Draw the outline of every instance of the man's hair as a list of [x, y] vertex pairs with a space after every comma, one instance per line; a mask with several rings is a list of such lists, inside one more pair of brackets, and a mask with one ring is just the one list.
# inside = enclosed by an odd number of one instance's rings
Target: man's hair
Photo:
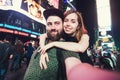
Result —
[[46, 9], [43, 13], [44, 16], [46, 20], [47, 20], [49, 16], [57, 16], [61, 18], [63, 22], [64, 20], [64, 15], [62, 11], [58, 9], [54, 8], [49, 8], [51, 9]]

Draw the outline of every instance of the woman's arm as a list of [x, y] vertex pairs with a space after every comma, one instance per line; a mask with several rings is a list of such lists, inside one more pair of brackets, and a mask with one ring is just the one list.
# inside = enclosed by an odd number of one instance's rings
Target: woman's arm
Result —
[[47, 36], [46, 32], [45, 34], [40, 35], [39, 42], [39, 44], [41, 48], [45, 46], [45, 43]]
[[54, 45], [56, 47], [62, 48], [63, 49], [72, 51], [77, 52], [83, 52], [88, 48], [89, 44], [89, 36], [87, 34], [83, 34], [80, 41], [78, 43], [72, 42], [55, 42]]
[[72, 51], [77, 52], [82, 52], [82, 53], [88, 48], [89, 44], [89, 36], [87, 34], [83, 34], [80, 41], [78, 43], [74, 42], [56, 42], [58, 41], [50, 43], [45, 46], [43, 50], [41, 50], [41, 53], [45, 53], [46, 50], [52, 47], [56, 47], [61, 48], [63, 49]]
[[[39, 64], [41, 69], [47, 69], [47, 66], [46, 61], [49, 62], [49, 58], [47, 53], [43, 54], [40, 56], [40, 59]], [[39, 42], [41, 49], [45, 46], [45, 43], [47, 36], [46, 32], [45, 34], [40, 35]]]

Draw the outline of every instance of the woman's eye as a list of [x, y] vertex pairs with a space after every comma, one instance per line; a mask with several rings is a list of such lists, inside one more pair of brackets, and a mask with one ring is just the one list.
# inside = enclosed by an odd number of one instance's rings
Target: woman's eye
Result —
[[77, 23], [74, 21], [72, 21], [72, 23]]
[[65, 19], [64, 22], [67, 22], [69, 20]]

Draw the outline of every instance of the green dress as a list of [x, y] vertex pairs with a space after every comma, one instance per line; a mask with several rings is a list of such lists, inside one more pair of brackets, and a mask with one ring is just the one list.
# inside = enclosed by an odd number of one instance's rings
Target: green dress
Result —
[[58, 65], [61, 65], [59, 66], [64, 65], [58, 62], [58, 57], [60, 61], [61, 60], [61, 56], [59, 54], [58, 56], [58, 51], [60, 54], [60, 50], [59, 52], [56, 48], [53, 48], [51, 49], [46, 53], [48, 53], [49, 61], [47, 64], [48, 68], [46, 70], [42, 69], [41, 71], [39, 64], [39, 60], [40, 54], [37, 55], [35, 59], [35, 55], [37, 54], [33, 54], [31, 58], [30, 63], [26, 71], [24, 78], [24, 80], [63, 80], [62, 78], [60, 79], [60, 74], [58, 74], [62, 72], [59, 72], [64, 70], [60, 70], [64, 68], [62, 68], [60, 69]]

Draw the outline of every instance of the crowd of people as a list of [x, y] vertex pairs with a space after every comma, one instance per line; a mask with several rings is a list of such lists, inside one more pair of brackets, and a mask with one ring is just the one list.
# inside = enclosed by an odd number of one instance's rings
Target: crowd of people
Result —
[[96, 48], [98, 49], [90, 49], [89, 47], [88, 52], [88, 53], [92, 60], [94, 64], [94, 66], [104, 69], [113, 71], [117, 71], [118, 73], [119, 69], [118, 66], [119, 64], [118, 59], [119, 61], [118, 55], [119, 57], [119, 51], [113, 50], [112, 51], [109, 47], [105, 46], [107, 47], [102, 46], [102, 49]]
[[0, 42], [0, 80], [4, 80], [5, 76], [7, 73], [8, 72], [12, 72], [10, 73], [15, 72], [16, 72], [20, 70], [23, 66], [22, 67], [22, 63], [23, 61], [26, 65], [27, 66], [28, 66], [31, 56], [36, 48], [37, 48], [38, 44], [38, 42], [35, 43], [37, 44], [32, 44], [33, 42], [31, 41], [23, 43], [22, 41], [17, 39], [16, 41], [13, 41], [13, 39], [12, 35], [6, 35], [6, 37], [2, 40]]
[[[114, 61], [111, 56], [112, 56], [112, 53], [105, 53], [101, 56], [100, 52], [93, 50], [89, 50], [91, 51], [90, 56], [88, 56], [89, 42], [89, 36], [83, 20], [82, 15], [81, 13], [75, 10], [69, 10], [64, 13], [61, 10], [53, 8], [49, 8], [51, 9], [46, 9], [43, 13], [46, 20], [46, 33], [41, 35], [40, 34], [39, 44], [37, 47], [33, 47], [31, 42], [26, 48], [24, 45], [20, 40], [17, 40], [14, 46], [15, 47], [11, 46], [10, 48], [5, 44], [3, 45], [4, 41], [0, 43], [0, 69], [0, 80], [3, 80], [8, 68], [9, 59], [13, 58], [13, 62], [11, 67], [11, 71], [21, 68], [21, 63], [23, 55], [21, 54], [26, 54], [27, 63], [28, 66], [24, 76], [24, 80], [74, 80], [120, 80], [119, 74], [113, 71], [117, 71], [118, 66], [119, 64], [118, 60]], [[8, 41], [12, 41], [5, 38], [5, 41], [10, 42]], [[2, 50], [5, 52], [1, 52]], [[111, 62], [108, 61], [112, 60], [111, 61]], [[4, 74], [1, 73], [5, 72], [4, 73]], [[36, 49], [39, 48], [41, 49]]]

